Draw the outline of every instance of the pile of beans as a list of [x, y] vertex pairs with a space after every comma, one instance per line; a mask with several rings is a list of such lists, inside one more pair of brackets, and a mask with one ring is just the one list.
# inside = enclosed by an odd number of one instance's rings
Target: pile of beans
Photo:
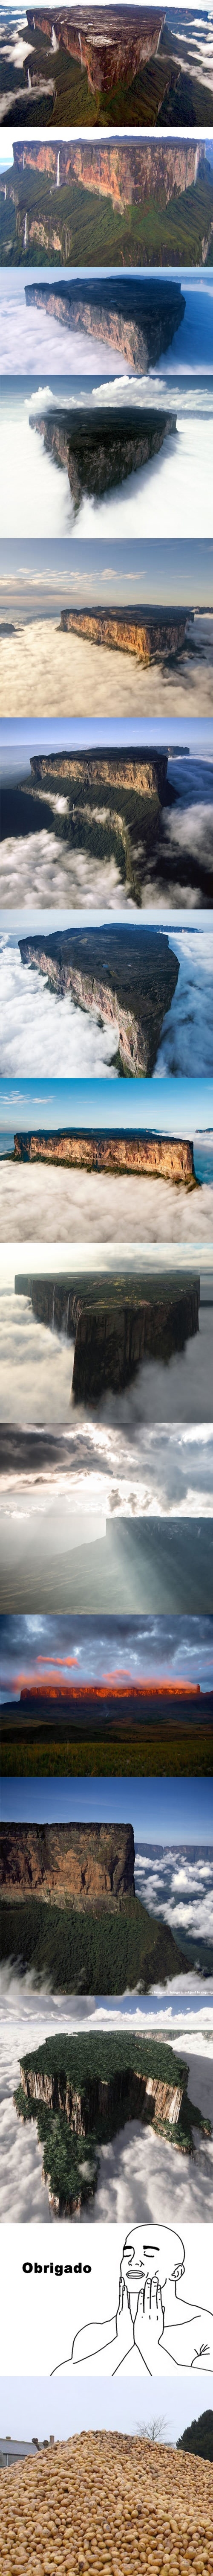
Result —
[[42, 2451], [18, 2466], [1, 2470], [0, 2486], [1, 2550], [1, 2576], [128, 2576], [152, 2576], [213, 2576], [212, 2465], [190, 2454], [182, 2454], [162, 2444], [102, 2431], [85, 2433]]

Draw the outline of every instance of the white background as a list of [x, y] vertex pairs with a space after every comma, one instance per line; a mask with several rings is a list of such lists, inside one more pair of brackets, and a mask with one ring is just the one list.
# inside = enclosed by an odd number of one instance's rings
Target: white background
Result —
[[[3, 2320], [2, 2341], [2, 2369], [5, 2374], [30, 2375], [48, 2375], [71, 2354], [73, 2337], [80, 2327], [96, 2318], [102, 2320], [115, 2316], [118, 2300], [119, 2270], [126, 2230], [124, 2225], [99, 2226], [97, 2237], [94, 2227], [58, 2222], [50, 2237], [49, 2227], [8, 2226], [1, 2230], [1, 2311]], [[194, 2224], [183, 2226], [185, 2252], [185, 2278], [179, 2283], [180, 2297], [193, 2302], [201, 2300], [202, 2309], [213, 2309], [213, 2227]], [[112, 2354], [106, 2347], [95, 2364], [96, 2379], [100, 2365], [106, 2377], [112, 2368]], [[64, 2265], [62, 2277], [44, 2275], [44, 2262]], [[168, 2375], [168, 2358], [158, 2349], [158, 2375]], [[23, 2262], [42, 2263], [40, 2275], [23, 2273]], [[82, 2273], [65, 2274], [65, 2262], [75, 2265], [82, 2260]], [[137, 2375], [147, 2376], [137, 2354]], [[91, 2262], [91, 2272], [88, 2276], [83, 2267]], [[90, 2374], [90, 2363], [87, 2359], [85, 2375]], [[205, 2371], [203, 2372], [203, 2388], [205, 2393]], [[197, 2375], [193, 2368], [193, 2383]]]

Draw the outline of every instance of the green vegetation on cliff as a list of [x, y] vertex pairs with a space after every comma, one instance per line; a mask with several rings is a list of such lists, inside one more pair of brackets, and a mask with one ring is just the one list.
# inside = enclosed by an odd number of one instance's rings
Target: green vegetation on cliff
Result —
[[155, 2036], [148, 2040], [133, 2033], [103, 2032], [92, 2031], [75, 2035], [64, 2032], [45, 2038], [44, 2042], [23, 2054], [22, 2065], [25, 2075], [37, 2073], [51, 2078], [58, 2077], [62, 2083], [77, 2086], [88, 2105], [92, 2086], [95, 2081], [106, 2082], [128, 2073], [149, 2075], [169, 2084], [181, 2084], [186, 2089], [189, 2071], [183, 2058], [179, 2057], [170, 2044], [158, 2040]]
[[63, 1993], [76, 1992], [103, 1994], [122, 1993], [128, 1988], [147, 1992], [154, 1981], [161, 1982], [181, 1972], [186, 1962], [168, 1927], [152, 1917], [136, 1897], [134, 1904], [123, 1898], [120, 1912], [108, 1913], [106, 1907], [96, 1913], [95, 1906], [89, 1906], [83, 1914], [67, 1902], [62, 1908], [32, 1897], [25, 1900], [2, 1902], [1, 1941], [1, 1960], [9, 1957], [27, 1967], [32, 1966], [38, 1980], [46, 1976], [52, 1990]]
[[[26, 2081], [17, 2088], [14, 2099], [18, 2115], [25, 2122], [36, 2119], [38, 2138], [43, 2148], [43, 2178], [48, 2181], [50, 2193], [64, 2214], [75, 2205], [87, 2201], [97, 2188], [101, 2144], [108, 2143], [128, 2120], [142, 2118], [149, 2125], [155, 2115], [155, 2127], [183, 2152], [193, 2152], [193, 2127], [195, 2123], [209, 2133], [209, 2127], [187, 2099], [188, 2067], [167, 2043], [118, 2033], [89, 2033], [74, 2037], [64, 2034], [46, 2040], [36, 2051], [28, 2052], [23, 2059], [21, 2072]], [[154, 2096], [137, 2095], [138, 2078], [144, 2086], [147, 2078], [168, 2088], [182, 2089], [182, 2102], [174, 2129], [169, 2120], [167, 2100], [164, 2111], [155, 2110]], [[52, 2091], [52, 2101], [39, 2100], [25, 2091], [25, 2083], [39, 2082]], [[74, 2118], [77, 2111], [82, 2123], [81, 2134], [71, 2129], [72, 2093]], [[102, 2089], [107, 2084], [109, 2101], [104, 2102]]]
[[[22, 172], [16, 169], [8, 179], [6, 199], [1, 193], [1, 264], [32, 266], [46, 267], [46, 263], [77, 266], [137, 267], [202, 265], [204, 250], [211, 264], [213, 256], [213, 174], [207, 161], [201, 165], [195, 183], [166, 203], [165, 190], [159, 190], [159, 198], [151, 196], [141, 204], [134, 203], [122, 206], [78, 181], [68, 181], [57, 189], [47, 173], [32, 171], [28, 165]], [[28, 218], [27, 239], [25, 243], [25, 214]]]
[[[142, 877], [147, 854], [151, 861], [152, 849], [161, 821], [161, 806], [157, 790], [140, 794], [131, 786], [100, 778], [100, 782], [76, 776], [65, 785], [63, 771], [47, 775], [46, 798], [45, 803], [45, 775], [43, 780], [41, 800], [36, 793], [36, 784], [32, 778], [31, 825], [34, 798], [36, 805], [36, 818], [40, 830], [45, 815], [45, 823], [49, 823], [49, 801], [54, 799], [57, 786], [57, 830], [71, 853], [76, 849], [79, 853], [79, 835], [81, 849], [104, 864], [110, 857], [117, 862], [120, 878], [130, 884], [135, 903], [140, 906]], [[59, 804], [60, 796], [67, 796], [67, 812], [60, 817]], [[165, 785], [164, 805], [173, 803], [173, 793]]]
[[[10, 60], [8, 67], [4, 62], [4, 87], [14, 94], [14, 104], [8, 108], [7, 125], [23, 132], [26, 118], [26, 129], [60, 128], [106, 128], [166, 128], [184, 129], [213, 127], [213, 98], [211, 90], [189, 72], [179, 67], [178, 50], [175, 61], [175, 43], [173, 35], [171, 57], [168, 50], [169, 38], [167, 28], [163, 33], [158, 54], [141, 64], [141, 68], [128, 89], [124, 78], [110, 91], [91, 92], [85, 70], [72, 58], [61, 44], [57, 53], [50, 51], [50, 38], [34, 24], [33, 71], [41, 81], [53, 78], [55, 96], [37, 95], [27, 87], [27, 58], [23, 72]], [[32, 74], [32, 58], [29, 50], [29, 69]]]

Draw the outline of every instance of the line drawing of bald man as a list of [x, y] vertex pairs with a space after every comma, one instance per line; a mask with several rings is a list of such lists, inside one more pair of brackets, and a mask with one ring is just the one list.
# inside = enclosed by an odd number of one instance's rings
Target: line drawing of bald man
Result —
[[144, 2229], [137, 2225], [129, 2231], [124, 2243], [120, 2267], [117, 2313], [104, 2321], [94, 2320], [79, 2329], [74, 2337], [71, 2354], [68, 2360], [56, 2365], [50, 2376], [79, 2368], [84, 2376], [89, 2363], [97, 2376], [97, 2355], [99, 2371], [106, 2373], [106, 2351], [109, 2356], [108, 2368], [113, 2376], [124, 2371], [137, 2376], [141, 2366], [150, 2375], [157, 2374], [160, 2368], [168, 2374], [168, 2359], [174, 2367], [185, 2371], [195, 2369], [211, 2371], [213, 2367], [213, 2315], [198, 2303], [187, 2302], [179, 2293], [178, 2284], [185, 2276], [185, 2250], [182, 2238], [172, 2229], [162, 2226]]

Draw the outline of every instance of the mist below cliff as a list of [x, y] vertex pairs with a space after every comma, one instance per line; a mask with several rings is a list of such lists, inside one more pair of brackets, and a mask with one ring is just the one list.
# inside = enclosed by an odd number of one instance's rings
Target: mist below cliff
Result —
[[[23, 374], [41, 371], [55, 372], [57, 397], [57, 376], [62, 371], [71, 377], [78, 371], [84, 375], [91, 375], [91, 367], [100, 377], [100, 355], [102, 369], [109, 376], [114, 375], [115, 363], [115, 348], [101, 342], [96, 337], [88, 338], [83, 330], [72, 331], [44, 309], [26, 306], [24, 284], [20, 275], [20, 291], [8, 296], [6, 282], [4, 278], [1, 302], [2, 324], [2, 374], [12, 373]], [[116, 371], [123, 376], [123, 353], [116, 352]]]
[[187, 1259], [192, 1255], [193, 1245], [204, 1250], [213, 1243], [213, 1157], [199, 1145], [199, 1157], [196, 1150], [196, 1168], [202, 1181], [198, 1199], [196, 1190], [190, 1193], [181, 1184], [176, 1188], [167, 1181], [139, 1179], [126, 1175], [118, 1177], [50, 1166], [14, 1164], [8, 1144], [1, 1139], [3, 1149], [0, 1162], [0, 1228], [3, 1239], [17, 1242], [35, 1239], [53, 1242], [111, 1242], [119, 1237], [120, 1242], [159, 1243], [183, 1243], [187, 1250]]
[[[25, 280], [20, 271], [17, 285], [12, 271], [12, 294], [8, 288], [7, 280], [3, 272], [1, 301], [2, 313], [2, 373], [25, 375], [28, 370], [36, 375], [44, 366], [47, 374], [91, 375], [92, 371], [109, 377], [124, 375], [124, 351], [117, 349], [116, 339], [102, 340], [96, 335], [94, 310], [94, 331], [90, 333], [79, 327], [72, 328], [47, 309], [25, 303]], [[178, 380], [183, 371], [209, 370], [212, 364], [213, 293], [211, 272], [186, 271], [166, 269], [166, 278], [184, 286], [185, 312], [182, 316], [180, 329], [173, 333], [167, 352], [156, 361], [154, 369], [149, 369], [149, 384], [165, 375], [168, 389], [168, 375], [173, 375], [176, 367]], [[58, 271], [56, 262], [55, 279], [56, 287], [72, 278], [72, 268]], [[41, 284], [54, 286], [54, 278], [49, 275], [42, 267]], [[132, 363], [125, 362], [125, 376], [132, 375]], [[87, 296], [91, 298], [92, 274], [87, 283]], [[39, 286], [40, 280], [38, 270], [35, 274], [35, 283]], [[83, 270], [83, 293], [85, 286], [85, 274]]]
[[[160, 658], [145, 669], [131, 652], [90, 641], [77, 632], [59, 630], [57, 611], [47, 618], [34, 614], [35, 598], [32, 591], [32, 615], [26, 623], [24, 617], [24, 594], [20, 601], [15, 634], [4, 633], [2, 656], [2, 676], [0, 685], [3, 713], [7, 702], [8, 714], [12, 713], [15, 702], [17, 715], [25, 715], [26, 704], [29, 716], [42, 715], [44, 706], [46, 715], [80, 715], [86, 703], [88, 715], [93, 715], [94, 703], [97, 717], [112, 715], [147, 717], [163, 715], [171, 724], [173, 715], [212, 718], [213, 672], [213, 616], [196, 615], [183, 651], [165, 663]], [[59, 481], [58, 469], [50, 459], [50, 485], [52, 469]]]
[[[32, 1075], [38, 1077], [55, 1073], [56, 1062], [60, 1076], [107, 1077], [118, 1080], [116, 1060], [119, 1032], [118, 1023], [99, 1026], [99, 1009], [93, 1014], [75, 1005], [69, 991], [62, 996], [48, 988], [48, 981], [37, 967], [22, 962], [17, 941], [10, 945], [10, 937], [0, 932], [0, 945], [1, 1076], [27, 1076], [30, 1057]], [[212, 955], [213, 933], [210, 929], [192, 931], [188, 928], [170, 933], [169, 944], [179, 962], [179, 975], [173, 1000], [165, 1017], [154, 1070], [154, 1075], [199, 1076], [203, 1078], [213, 1075]], [[48, 949], [48, 935], [44, 932], [44, 948]], [[131, 973], [131, 943], [130, 939], [130, 977]]]
[[190, 1070], [204, 1076], [213, 1071], [213, 1037], [212, 982], [213, 948], [210, 928], [200, 933], [183, 930], [171, 934], [169, 945], [173, 945], [180, 968], [176, 991], [164, 1021], [162, 1035], [155, 1066], [155, 1075], [190, 1075]]
[[[176, 525], [181, 539], [195, 539], [198, 524], [200, 539], [213, 537], [212, 415], [201, 412], [184, 410], [182, 389], [179, 385], [179, 406], [176, 429], [164, 437], [164, 443], [157, 456], [99, 499], [85, 495], [76, 512], [72, 501], [66, 467], [57, 465], [45, 448], [42, 436], [30, 428], [28, 415], [29, 403], [24, 399], [18, 420], [13, 402], [3, 405], [1, 428], [1, 471], [3, 500], [0, 533], [10, 539], [72, 536], [74, 544], [79, 540], [126, 538], [138, 541], [138, 537], [154, 541], [159, 538], [159, 512], [161, 538], [173, 538]], [[165, 401], [161, 383], [159, 407], [163, 410]], [[151, 379], [147, 380], [150, 400]], [[168, 405], [168, 382], [166, 382], [166, 399]]]
[[12, 949], [0, 934], [0, 1004], [2, 1011], [1, 1074], [12, 1071], [27, 1074], [30, 1060], [33, 1075], [55, 1074], [56, 1062], [61, 1075], [80, 1076], [84, 1073], [88, 1078], [105, 1076], [116, 1078], [113, 1060], [119, 1035], [108, 1027], [99, 1027], [99, 1013], [93, 1016], [73, 1003], [70, 992], [62, 997], [48, 990], [48, 984], [37, 968], [23, 967], [18, 946]]
[[[81, 1474], [99, 1467], [99, 1463], [124, 1476], [131, 1471], [140, 1475], [143, 1464], [144, 1428], [155, 1423], [209, 1423], [209, 1394], [213, 1373], [213, 1302], [200, 1306], [198, 1334], [187, 1340], [182, 1353], [174, 1354], [166, 1364], [156, 1359], [143, 1361], [127, 1388], [118, 1395], [109, 1391], [91, 1403], [72, 1400], [72, 1380], [75, 1342], [37, 1320], [28, 1297], [15, 1295], [11, 1273], [0, 1291], [0, 1419], [6, 1422], [66, 1423], [71, 1435], [71, 1466]], [[147, 1508], [149, 1508], [154, 1469], [151, 1461]], [[209, 1282], [209, 1298], [211, 1302], [211, 1286]]]
[[[181, 1514], [174, 1500], [173, 1512], [162, 1510], [163, 1485], [161, 1476], [159, 1509], [148, 1514], [140, 1503], [139, 1485], [131, 1479], [125, 1487], [116, 1480], [111, 1486], [109, 1509], [109, 1480], [103, 1477], [94, 1480], [90, 1473], [89, 1489], [82, 1485], [76, 1510], [76, 1479], [72, 1486], [73, 1513], [70, 1509], [70, 1491], [65, 1495], [64, 1480], [58, 1479], [58, 1490], [43, 1489], [42, 1504], [35, 1487], [32, 1491], [29, 1482], [9, 1486], [0, 1511], [1, 1565], [0, 1572], [0, 1602], [3, 1613], [43, 1614], [49, 1611], [81, 1613], [119, 1610], [119, 1614], [181, 1612], [196, 1614], [202, 1603], [202, 1616], [212, 1611], [213, 1540], [211, 1508], [206, 1514], [200, 1507], [200, 1495], [195, 1514], [190, 1498]], [[164, 1452], [168, 1447], [168, 1430], [164, 1434]], [[150, 1431], [147, 1446], [150, 1456]]]
[[[0, 2030], [0, 2098], [1, 2154], [0, 2222], [56, 2225], [49, 2207], [48, 2187], [42, 2181], [42, 2147], [38, 2145], [36, 2122], [24, 2125], [18, 2121], [12, 2096], [19, 2080], [20, 2056], [66, 2027], [69, 2034], [97, 2029], [147, 2032], [147, 2015], [143, 2000], [126, 1998], [99, 2005], [98, 1999], [66, 1998], [65, 2016], [60, 1996], [33, 1990], [33, 1975], [20, 1977], [12, 1969], [1, 1981]], [[196, 2160], [182, 2159], [169, 2144], [135, 2122], [130, 2122], [107, 2147], [101, 2149], [98, 2190], [89, 2207], [90, 2224], [113, 2217], [129, 2224], [129, 2211], [133, 2204], [137, 2222], [146, 2217], [155, 2224], [156, 2204], [162, 2222], [186, 2224], [186, 2220], [212, 2220], [212, 2198], [213, 2144], [196, 2136]], [[203, 1997], [199, 2015], [191, 1999], [196, 1980], [193, 1969], [186, 1982], [181, 1978], [181, 2000], [187, 1989], [187, 2024], [184, 2009], [180, 2012], [179, 1998], [175, 2020], [174, 2005], [163, 2000], [160, 2017], [160, 2030], [189, 2064], [188, 2095], [213, 2121], [213, 2049], [212, 2014]], [[159, 2039], [159, 2019], [150, 1989], [148, 2003], [148, 2032]], [[81, 2208], [81, 2225], [88, 2221], [88, 2211]], [[176, 1993], [174, 1982], [168, 1984], [167, 1995]]]

